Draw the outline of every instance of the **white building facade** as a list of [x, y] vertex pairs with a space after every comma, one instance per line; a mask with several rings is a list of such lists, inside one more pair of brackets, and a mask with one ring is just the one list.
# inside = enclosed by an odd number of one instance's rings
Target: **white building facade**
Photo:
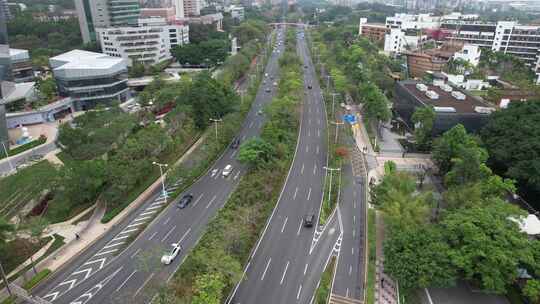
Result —
[[181, 23], [167, 23], [164, 18], [146, 18], [139, 20], [139, 26], [135, 27], [127, 27], [107, 28], [99, 30], [102, 51], [109, 56], [125, 58], [129, 66], [133, 66], [136, 61], [145, 65], [152, 65], [157, 64], [172, 58], [171, 49], [177, 46], [189, 43], [189, 26]]

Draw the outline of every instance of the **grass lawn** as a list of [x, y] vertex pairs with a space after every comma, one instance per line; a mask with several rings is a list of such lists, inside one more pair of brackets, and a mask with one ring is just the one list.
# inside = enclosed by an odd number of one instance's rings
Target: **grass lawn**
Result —
[[[31, 149], [45, 143], [48, 139], [45, 137], [41, 137], [37, 139], [24, 144], [17, 147], [8, 151], [9, 156], [13, 156], [23, 152]], [[5, 158], [5, 152], [3, 148], [3, 146], [1, 150], [0, 148], [0, 159]]]
[[4, 267], [5, 272], [7, 274], [14, 270], [18, 266], [28, 259], [32, 255], [38, 251], [50, 241], [51, 237], [41, 239], [38, 243], [33, 243], [26, 239], [16, 239], [7, 243], [1, 251], [0, 260]]
[[4, 178], [0, 179], [0, 203], [0, 215], [9, 218], [14, 215], [30, 201], [34, 199], [38, 199], [44, 191], [51, 188], [57, 172], [54, 166], [45, 160], [18, 171], [17, 173]]
[[373, 304], [375, 301], [375, 277], [376, 267], [375, 263], [376, 259], [376, 236], [375, 213], [375, 209], [369, 209], [368, 212], [368, 257], [369, 255], [368, 264], [367, 291], [366, 300], [368, 304]]
[[314, 304], [326, 304], [331, 292], [332, 284], [332, 280], [335, 266], [335, 262], [336, 258], [332, 257], [330, 261], [322, 275], [319, 286], [315, 292], [315, 299]]

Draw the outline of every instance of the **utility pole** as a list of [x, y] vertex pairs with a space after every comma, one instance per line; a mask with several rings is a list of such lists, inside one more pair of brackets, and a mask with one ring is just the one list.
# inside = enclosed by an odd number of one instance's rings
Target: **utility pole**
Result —
[[1, 275], [7, 290], [10, 297], [13, 296], [12, 292], [9, 286], [9, 282], [8, 281], [3, 267], [0, 261], [0, 275]]
[[336, 122], [329, 122], [332, 124], [336, 125], [335, 140], [335, 144], [337, 144], [337, 142], [339, 131], [339, 126], [344, 124], [344, 122], [340, 122], [334, 121]]
[[6, 158], [11, 169], [11, 171], [14, 171], [15, 169], [9, 157], [9, 154], [6, 146], [4, 141], [1, 141]]
[[218, 122], [220, 122], [223, 120], [221, 119], [216, 119], [210, 118], [210, 121], [214, 122], [215, 127], [215, 131], [216, 143], [218, 140]]
[[327, 83], [326, 88], [329, 89], [331, 75], [326, 75], [327, 81]]
[[338, 168], [332, 168], [324, 166], [323, 168], [327, 171], [329, 171], [330, 177], [330, 185], [328, 197], [328, 198], [329, 203], [331, 199], [332, 183], [332, 175], [333, 171], [339, 171], [342, 169]]
[[164, 164], [160, 163], [154, 161], [152, 164], [155, 165], [159, 166], [161, 179], [162, 187], [162, 193], [165, 198], [167, 198], [168, 195], [166, 190], [165, 187], [165, 177], [163, 167], [167, 168], [168, 166], [168, 164]]
[[331, 93], [332, 97], [332, 111], [335, 119], [335, 96], [339, 96], [341, 94], [337, 93], [333, 92], [335, 93]]

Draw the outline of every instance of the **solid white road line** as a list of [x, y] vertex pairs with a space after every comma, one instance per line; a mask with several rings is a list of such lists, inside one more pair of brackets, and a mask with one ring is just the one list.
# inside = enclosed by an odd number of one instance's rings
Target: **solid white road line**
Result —
[[214, 195], [214, 196], [210, 201], [206, 207], [207, 210], [216, 198], [217, 196], [217, 195]]
[[98, 256], [107, 254], [112, 253], [118, 251], [118, 249], [114, 249], [110, 250], [98, 253], [93, 256]]
[[124, 287], [124, 286], [127, 282], [137, 271], [133, 271], [122, 283], [116, 290], [116, 292], [117, 292]]
[[201, 194], [201, 196], [194, 202], [193, 206], [195, 207], [199, 201], [203, 198], [204, 194], [205, 193]]
[[106, 249], [114, 247], [125, 243], [124, 241], [116, 243], [109, 245], [108, 245], [102, 248], [105, 249]]
[[308, 265], [306, 262], [303, 274], [306, 275], [308, 266]]
[[176, 225], [172, 227], [168, 232], [161, 240], [161, 242], [165, 241], [168, 237], [174, 230], [176, 227]]
[[295, 190], [293, 197], [293, 201], [294, 199], [295, 201], [296, 197], [298, 191], [298, 187], [296, 187]]
[[317, 166], [315, 163], [313, 170], [313, 174], [315, 175], [316, 174]]
[[288, 221], [288, 217], [285, 217], [285, 218], [281, 231], [282, 234], [284, 230], [287, 222]]
[[165, 225], [170, 221], [171, 217], [168, 217], [163, 224], [164, 225]]
[[130, 257], [132, 260], [141, 250], [141, 248], [138, 248]]
[[264, 271], [261, 277], [261, 281], [265, 279], [264, 278], [271, 262], [271, 258], [269, 258], [269, 259], [266, 266]]
[[281, 286], [283, 282], [287, 272], [289, 264], [289, 262], [288, 260], [284, 270], [280, 283]]
[[157, 233], [157, 231], [155, 232], [150, 236], [148, 240], [152, 240], [155, 236]]
[[312, 188], [310, 186], [308, 193], [307, 198], [308, 202], [310, 200], [311, 192]]
[[297, 301], [299, 299], [302, 288], [302, 285], [299, 285], [299, 288], [297, 294]]
[[297, 232], [297, 237], [299, 235], [301, 230], [302, 224], [302, 220], [300, 220], [299, 226]]
[[133, 296], [134, 297], [136, 297], [138, 294], [151, 279], [154, 275], [154, 273], [152, 273], [143, 284], [135, 293]]
[[304, 164], [302, 164], [301, 170], [300, 174], [303, 175], [304, 169]]
[[348, 299], [349, 295], [349, 288], [347, 288], [346, 291], [346, 296]]
[[126, 228], [130, 228], [138, 226], [145, 224], [147, 223], [144, 222], [138, 222], [127, 226]]
[[133, 229], [124, 230], [118, 234], [125, 234], [133, 232], [138, 230], [138, 228], [131, 228]]
[[145, 212], [139, 215], [139, 216], [143, 216], [152, 214], [157, 212], [157, 210], [153, 210], [151, 211]]

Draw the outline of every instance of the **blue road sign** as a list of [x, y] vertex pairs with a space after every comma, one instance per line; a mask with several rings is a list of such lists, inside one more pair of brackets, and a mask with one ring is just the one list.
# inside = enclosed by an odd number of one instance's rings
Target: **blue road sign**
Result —
[[352, 124], [356, 123], [356, 116], [351, 114], [345, 114], [347, 115], [343, 115], [343, 120], [348, 122], [348, 123]]

